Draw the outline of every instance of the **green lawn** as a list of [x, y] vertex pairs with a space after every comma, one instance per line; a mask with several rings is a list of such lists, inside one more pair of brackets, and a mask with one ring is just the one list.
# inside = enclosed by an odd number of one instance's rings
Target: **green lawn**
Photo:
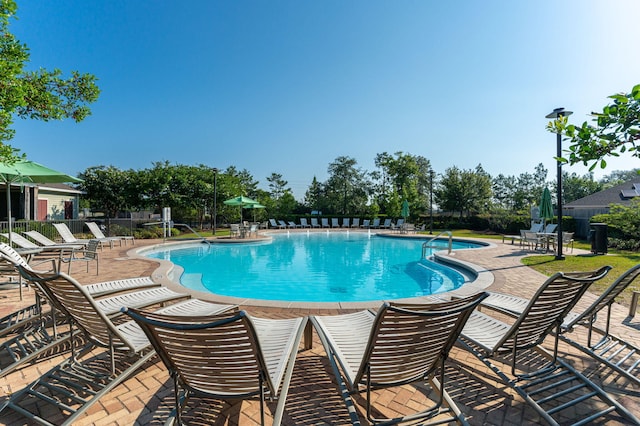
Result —
[[[590, 290], [598, 295], [625, 271], [640, 262], [640, 253], [612, 251], [605, 255], [596, 255], [590, 254], [572, 255], [570, 251], [565, 253], [565, 260], [556, 260], [554, 255], [533, 255], [524, 258], [522, 263], [548, 276], [561, 271], [582, 271], [595, 270], [607, 264], [614, 267], [605, 278], [593, 284]], [[457, 237], [484, 238], [502, 240], [502, 236], [495, 234], [491, 235], [465, 230], [454, 230], [453, 235]], [[629, 306], [632, 289], [640, 289], [640, 282], [634, 282], [625, 291], [617, 301]], [[586, 242], [575, 241], [575, 248], [590, 250], [590, 245]]]

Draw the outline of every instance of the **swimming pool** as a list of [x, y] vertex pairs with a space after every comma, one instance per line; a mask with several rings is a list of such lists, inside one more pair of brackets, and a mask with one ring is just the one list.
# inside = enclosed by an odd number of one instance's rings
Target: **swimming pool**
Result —
[[[307, 233], [275, 234], [270, 242], [258, 242], [234, 244], [198, 244], [173, 248], [169, 247], [158, 248], [144, 254], [148, 257], [170, 261], [184, 269], [179, 281], [185, 287], [227, 296], [268, 300], [285, 300], [295, 302], [344, 302], [386, 300], [430, 295], [457, 289], [465, 283], [465, 277], [457, 271], [427, 259], [421, 259], [423, 239], [391, 238], [356, 232]], [[454, 242], [454, 249], [478, 247], [476, 243]], [[441, 241], [442, 249], [446, 247], [447, 242]]]

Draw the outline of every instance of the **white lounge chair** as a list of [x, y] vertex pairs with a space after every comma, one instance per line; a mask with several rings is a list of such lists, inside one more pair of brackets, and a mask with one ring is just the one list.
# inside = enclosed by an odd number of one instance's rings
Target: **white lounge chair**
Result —
[[85, 222], [85, 224], [89, 229], [90, 231], [97, 239], [105, 241], [114, 241], [112, 242], [118, 241], [121, 246], [124, 241], [126, 246], [128, 241], [131, 241], [134, 246], [135, 244], [135, 236], [127, 236], [123, 235], [117, 236], [112, 236], [106, 237], [98, 225], [94, 222]]
[[80, 244], [86, 245], [89, 241], [89, 239], [77, 239], [65, 223], [54, 223], [53, 225], [62, 238], [65, 243]]
[[343, 218], [342, 225], [342, 227], [347, 228], [351, 227], [350, 226], [350, 219], [348, 218]]
[[[64, 424], [73, 424], [81, 415], [104, 395], [135, 373], [153, 357], [155, 353], [144, 333], [134, 321], [114, 323], [100, 308], [97, 302], [82, 285], [66, 274], [46, 274], [19, 268], [24, 277], [46, 294], [51, 303], [73, 321], [70, 323], [72, 331], [81, 330], [90, 344], [79, 352], [76, 347], [75, 338], [71, 338], [71, 353], [70, 357], [21, 390], [14, 393], [0, 408], [0, 417], [6, 409], [12, 409], [29, 418], [31, 422], [47, 424], [47, 414], [49, 409], [42, 407], [49, 404], [68, 417], [64, 419]], [[218, 314], [234, 307], [230, 305], [222, 305], [190, 299], [161, 309], [159, 313], [172, 315], [197, 316]], [[95, 347], [106, 349], [107, 362], [105, 366], [110, 365], [110, 373], [92, 368], [96, 357], [101, 355], [92, 352], [86, 361], [82, 359]], [[35, 397], [40, 400], [35, 408], [31, 400]], [[118, 358], [115, 353], [121, 353], [126, 356]]]
[[331, 227], [334, 228], [338, 228], [340, 227], [338, 218], [332, 218], [331, 221]]
[[305, 228], [310, 228], [311, 226], [308, 222], [306, 218], [300, 218], [300, 227]]
[[320, 226], [320, 225], [317, 218], [311, 218], [311, 226], [314, 228], [319, 228]]
[[63, 247], [82, 248], [84, 246], [79, 244], [59, 243], [55, 242], [39, 232], [34, 230], [22, 232], [27, 236], [32, 239], [41, 246], [46, 247], [58, 247], [62, 246]]
[[249, 397], [255, 395], [260, 395], [260, 424], [265, 425], [265, 395], [278, 400], [272, 424], [280, 425], [297, 352], [307, 318], [279, 319], [264, 319], [252, 317], [244, 311], [208, 316], [183, 317], [163, 314], [149, 313], [127, 308], [126, 313], [133, 318], [146, 334], [174, 381], [174, 393], [175, 409], [171, 416], [175, 416], [178, 424], [182, 424], [181, 415], [190, 395], [222, 399]]
[[328, 228], [330, 227], [329, 223], [328, 218], [321, 218], [321, 222], [322, 228]]
[[[512, 323], [506, 323], [484, 313], [474, 312], [463, 329], [459, 341], [538, 412], [542, 419], [551, 424], [559, 424], [555, 418], [566, 420], [567, 416], [577, 422], [607, 421], [607, 415], [613, 411], [632, 422], [639, 422], [637, 418], [600, 388], [559, 357], [557, 341], [562, 320], [592, 283], [606, 275], [609, 269], [605, 267], [601, 275], [581, 277], [557, 273], [545, 281], [528, 303], [521, 315]], [[555, 330], [554, 353], [549, 353], [540, 345]], [[497, 362], [511, 364], [510, 376], [500, 369]], [[524, 359], [525, 363], [519, 363], [518, 359]], [[602, 404], [608, 407], [603, 409]]]
[[[444, 378], [445, 362], [462, 328], [473, 310], [487, 294], [481, 293], [465, 299], [429, 304], [383, 304], [376, 314], [368, 310], [349, 314], [330, 316], [314, 316], [310, 318], [315, 327], [328, 355], [340, 388], [346, 387], [349, 393], [359, 392], [362, 386], [366, 391], [366, 406], [367, 418], [371, 423], [388, 422], [394, 423], [429, 418], [442, 422], [447, 421], [464, 421], [464, 417], [445, 390]], [[438, 398], [432, 406], [421, 412], [401, 418], [387, 419], [376, 419], [372, 413], [373, 399], [370, 395], [372, 388], [393, 387], [424, 380], [430, 381], [432, 387], [438, 394]], [[349, 408], [353, 404], [348, 392], [340, 391]], [[350, 409], [353, 424], [360, 424], [354, 409]], [[450, 415], [450, 419], [441, 419], [442, 414]]]

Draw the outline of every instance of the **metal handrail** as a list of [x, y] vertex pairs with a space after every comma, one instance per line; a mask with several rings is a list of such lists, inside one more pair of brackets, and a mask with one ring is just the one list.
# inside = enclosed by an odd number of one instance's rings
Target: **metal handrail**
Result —
[[443, 235], [448, 235], [448, 254], [450, 254], [452, 250], [452, 235], [451, 231], [442, 231], [434, 237], [427, 241], [422, 244], [422, 259], [426, 258], [426, 252], [427, 248], [439, 248], [441, 247], [431, 243], [438, 238]]

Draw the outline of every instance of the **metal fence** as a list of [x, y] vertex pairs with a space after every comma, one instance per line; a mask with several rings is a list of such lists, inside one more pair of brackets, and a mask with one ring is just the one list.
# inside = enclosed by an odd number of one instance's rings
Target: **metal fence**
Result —
[[[101, 219], [95, 220], [76, 219], [72, 220], [36, 221], [17, 220], [12, 222], [12, 231], [20, 233], [33, 230], [37, 231], [55, 241], [61, 241], [61, 237], [53, 225], [55, 223], [64, 223], [68, 226], [72, 233], [76, 235], [83, 234], [92, 235], [85, 225], [86, 222], [96, 222], [104, 226], [103, 231], [106, 236], [109, 236], [109, 231], [113, 232], [114, 225], [117, 225], [118, 234], [123, 235], [133, 235], [135, 229], [142, 224], [148, 222], [148, 220], [138, 219]], [[8, 221], [0, 221], [0, 233], [7, 233], [9, 225]]]

